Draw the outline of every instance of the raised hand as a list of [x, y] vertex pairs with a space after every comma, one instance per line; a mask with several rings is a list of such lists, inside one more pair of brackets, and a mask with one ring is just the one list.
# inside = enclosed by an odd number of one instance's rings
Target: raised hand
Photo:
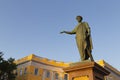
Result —
[[61, 33], [66, 33], [66, 31], [63, 31], [59, 33], [63, 34]]

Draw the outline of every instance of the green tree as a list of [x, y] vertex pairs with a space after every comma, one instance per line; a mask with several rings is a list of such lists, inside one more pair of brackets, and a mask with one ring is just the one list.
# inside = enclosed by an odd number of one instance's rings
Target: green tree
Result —
[[15, 80], [16, 74], [14, 71], [14, 69], [15, 71], [17, 66], [14, 62], [15, 59], [11, 58], [10, 58], [7, 60], [6, 61], [3, 57], [3, 53], [1, 51], [0, 53], [0, 80]]

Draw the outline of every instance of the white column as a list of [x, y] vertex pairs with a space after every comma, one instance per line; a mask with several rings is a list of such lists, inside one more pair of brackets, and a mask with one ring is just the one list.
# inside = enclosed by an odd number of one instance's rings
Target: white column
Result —
[[51, 80], [54, 80], [54, 73], [55, 72], [51, 71]]
[[45, 80], [46, 75], [45, 74], [46, 71], [44, 69], [43, 72], [42, 80]]

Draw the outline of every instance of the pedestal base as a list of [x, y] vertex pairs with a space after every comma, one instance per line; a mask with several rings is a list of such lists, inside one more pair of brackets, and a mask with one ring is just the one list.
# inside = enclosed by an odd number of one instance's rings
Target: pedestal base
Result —
[[108, 75], [110, 73], [108, 71], [96, 63], [94, 62], [81, 62], [77, 63], [67, 68], [64, 68], [64, 70], [67, 74], [68, 72], [69, 78], [69, 80], [104, 80], [104, 76]]

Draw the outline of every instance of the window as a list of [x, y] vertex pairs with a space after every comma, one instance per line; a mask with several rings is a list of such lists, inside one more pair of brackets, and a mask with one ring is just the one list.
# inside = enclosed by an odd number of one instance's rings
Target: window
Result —
[[35, 68], [34, 73], [36, 75], [38, 75], [38, 68]]
[[28, 73], [27, 72], [27, 68], [24, 69], [24, 74]]
[[55, 80], [58, 80], [59, 78], [59, 74], [57, 73], [55, 73]]
[[46, 77], [49, 78], [50, 76], [50, 71], [46, 70]]
[[64, 74], [64, 80], [68, 80], [68, 75], [66, 74]]
[[20, 70], [20, 75], [22, 75], [22, 67]]

